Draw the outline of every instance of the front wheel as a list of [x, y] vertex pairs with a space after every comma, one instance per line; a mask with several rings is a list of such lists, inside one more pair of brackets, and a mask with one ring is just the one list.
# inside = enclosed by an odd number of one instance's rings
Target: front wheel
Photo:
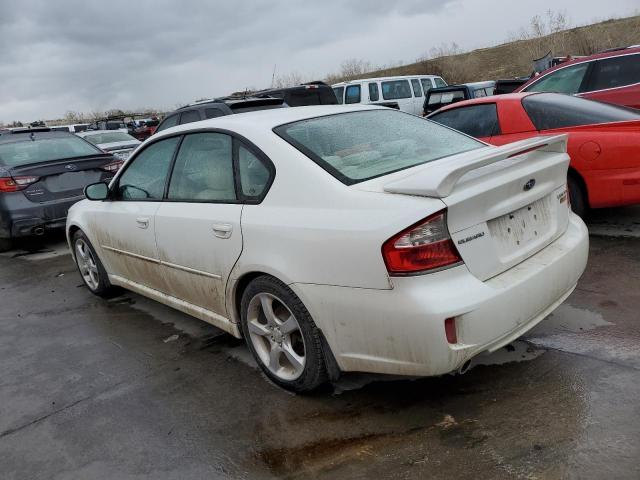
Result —
[[80, 229], [73, 235], [73, 255], [80, 274], [85, 284], [90, 291], [96, 295], [103, 297], [107, 297], [111, 296], [115, 293], [115, 289], [110, 283], [106, 272], [94, 249], [86, 235]]
[[249, 348], [262, 370], [273, 382], [286, 389], [298, 392], [312, 391], [327, 381], [327, 373], [323, 355], [321, 334], [301, 300], [284, 284], [273, 277], [262, 276], [251, 282], [243, 293], [241, 304], [241, 325], [244, 337]]

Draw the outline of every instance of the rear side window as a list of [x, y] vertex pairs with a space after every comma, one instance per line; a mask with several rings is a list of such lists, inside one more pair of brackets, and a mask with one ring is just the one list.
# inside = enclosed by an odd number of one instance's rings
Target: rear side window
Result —
[[229, 135], [217, 133], [199, 133], [186, 136], [183, 141], [174, 166], [168, 193], [168, 199], [182, 201], [236, 202], [236, 196], [234, 178], [232, 146], [232, 139]]
[[538, 81], [527, 87], [524, 91], [531, 92], [552, 92], [570, 94], [574, 94], [580, 92], [586, 72], [589, 66], [589, 62], [585, 62], [555, 71], [545, 76]]
[[136, 200], [140, 201], [153, 200], [159, 200], [163, 198], [166, 181], [170, 165], [180, 137], [173, 137], [152, 144], [147, 147], [129, 163], [126, 169], [118, 179], [118, 197], [123, 200]]
[[240, 178], [240, 184], [243, 195], [251, 199], [255, 199], [262, 196], [269, 183], [270, 177], [270, 171], [261, 160], [241, 144], [238, 149], [238, 162]]
[[640, 83], [640, 55], [625, 55], [620, 57], [608, 58], [594, 62], [588, 89], [589, 91], [620, 87], [636, 83]]
[[414, 93], [414, 97], [422, 97], [422, 91], [420, 83], [421, 82], [417, 79], [412, 79], [411, 81]]
[[369, 96], [369, 100], [372, 101], [378, 101], [379, 99], [379, 93], [378, 84], [376, 83], [370, 83], [368, 84]]
[[222, 116], [224, 116], [224, 114], [220, 109], [216, 108], [206, 108], [205, 111], [205, 115], [206, 119], [216, 118]]
[[167, 129], [174, 126], [178, 124], [179, 116], [178, 114], [174, 114], [165, 118], [162, 123], [158, 126], [157, 132]]
[[500, 134], [499, 121], [498, 123], [497, 109], [495, 104], [482, 104], [465, 107], [456, 108], [432, 115], [429, 119], [474, 137], [481, 138]]
[[393, 81], [387, 81], [381, 83], [382, 91], [382, 95], [385, 100], [402, 99], [407, 98], [411, 98], [412, 95], [408, 80], [395, 80]]
[[200, 120], [200, 115], [198, 111], [194, 110], [190, 110], [182, 113], [180, 119], [180, 124], [183, 124], [195, 122]]
[[346, 88], [345, 97], [345, 104], [351, 104], [360, 103], [361, 99], [361, 89], [360, 85], [351, 85]]
[[522, 103], [524, 108], [537, 130], [543, 130], [601, 123], [635, 120], [640, 120], [640, 113], [636, 110], [605, 103], [593, 101], [582, 98], [548, 93], [548, 94], [531, 95], [523, 98]]
[[338, 104], [343, 104], [344, 91], [344, 87], [335, 87], [333, 89], [338, 102]]

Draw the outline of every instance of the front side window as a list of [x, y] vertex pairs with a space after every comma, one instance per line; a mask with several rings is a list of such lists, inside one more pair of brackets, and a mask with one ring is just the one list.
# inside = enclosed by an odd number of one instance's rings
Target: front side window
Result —
[[473, 139], [433, 122], [426, 121], [420, 117], [390, 109], [368, 111], [350, 112], [314, 118], [283, 125], [275, 128], [275, 132], [343, 183], [349, 185], [473, 149], [485, 147], [485, 145]]
[[238, 160], [241, 189], [244, 196], [250, 198], [258, 198], [262, 196], [269, 183], [270, 178], [270, 174], [269, 170], [261, 160], [246, 148], [240, 144], [238, 151]]
[[560, 69], [545, 76], [543, 78], [527, 87], [524, 91], [531, 92], [550, 92], [570, 94], [574, 94], [579, 92], [590, 63], [583, 63]]
[[200, 115], [198, 111], [196, 110], [191, 110], [182, 113], [180, 119], [180, 124], [185, 124], [195, 122], [200, 120]]
[[344, 100], [344, 87], [334, 87], [333, 90], [337, 99], [338, 103], [339, 104], [343, 104]]
[[128, 165], [118, 180], [117, 198], [124, 200], [159, 200], [163, 198], [166, 181], [170, 165], [180, 137], [172, 137], [152, 144], [140, 152]]
[[447, 84], [443, 79], [439, 77], [435, 77], [434, 80], [436, 87], [438, 87], [438, 88], [447, 86]]
[[494, 104], [481, 104], [465, 107], [456, 108], [441, 112], [429, 117], [429, 119], [474, 137], [479, 138], [489, 137], [495, 135], [499, 135], [500, 131], [496, 105]]
[[595, 62], [591, 76], [589, 88], [590, 91], [621, 87], [637, 83], [640, 83], [640, 54], [628, 55], [600, 60]]
[[21, 133], [14, 136], [20, 135], [29, 140], [9, 143], [0, 144], [0, 164], [11, 167], [19, 166], [54, 160], [67, 159], [86, 156], [102, 154], [103, 152], [96, 147], [82, 139], [74, 135], [67, 135], [59, 137], [39, 138], [36, 133], [33, 141], [29, 139], [29, 134]]
[[527, 96], [522, 100], [522, 104], [529, 117], [537, 130], [544, 130], [592, 124], [636, 120], [640, 120], [640, 114], [637, 110], [605, 103], [593, 101], [578, 97], [546, 93]]
[[170, 200], [187, 202], [192, 201], [235, 202], [237, 198], [235, 190], [233, 164], [232, 137], [226, 134], [214, 133], [198, 133], [185, 136], [177, 156], [170, 182], [168, 196]]
[[178, 114], [174, 114], [165, 118], [162, 123], [158, 126], [157, 132], [164, 130], [177, 125], [178, 124], [179, 116]]
[[379, 93], [378, 84], [374, 82], [375, 83], [370, 83], [368, 84], [369, 96], [369, 100], [374, 102], [379, 100]]
[[351, 85], [346, 88], [345, 97], [345, 104], [351, 104], [360, 103], [361, 99], [361, 89], [360, 85]]
[[422, 91], [420, 83], [421, 82], [417, 79], [412, 79], [411, 81], [414, 93], [414, 97], [422, 97]]
[[385, 100], [402, 99], [407, 98], [411, 98], [412, 95], [408, 80], [396, 80], [392, 81], [381, 82], [382, 91], [382, 95]]
[[480, 98], [488, 96], [485, 90], [486, 89], [479, 89], [474, 91], [474, 98]]

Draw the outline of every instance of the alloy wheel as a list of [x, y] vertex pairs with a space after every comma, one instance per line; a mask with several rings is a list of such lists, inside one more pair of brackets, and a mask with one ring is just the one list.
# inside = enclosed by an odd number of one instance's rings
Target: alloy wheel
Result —
[[91, 290], [96, 290], [99, 285], [99, 274], [97, 264], [91, 250], [87, 244], [83, 239], [78, 239], [75, 245], [76, 257], [76, 261], [84, 281]]
[[277, 296], [267, 293], [259, 293], [250, 300], [247, 313], [247, 326], [252, 344], [259, 358], [272, 374], [283, 380], [290, 381], [297, 379], [303, 373], [306, 362], [304, 338], [297, 320], [289, 308]]

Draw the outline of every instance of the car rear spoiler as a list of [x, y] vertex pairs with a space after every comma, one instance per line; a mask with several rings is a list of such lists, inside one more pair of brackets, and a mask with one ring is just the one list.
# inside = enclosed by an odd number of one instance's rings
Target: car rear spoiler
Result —
[[568, 136], [565, 134], [547, 137], [541, 136], [512, 143], [503, 146], [484, 148], [473, 150], [432, 162], [418, 171], [403, 178], [385, 184], [383, 188], [385, 192], [440, 198], [450, 195], [458, 181], [467, 173], [493, 163], [533, 151], [539, 151], [566, 154]]

